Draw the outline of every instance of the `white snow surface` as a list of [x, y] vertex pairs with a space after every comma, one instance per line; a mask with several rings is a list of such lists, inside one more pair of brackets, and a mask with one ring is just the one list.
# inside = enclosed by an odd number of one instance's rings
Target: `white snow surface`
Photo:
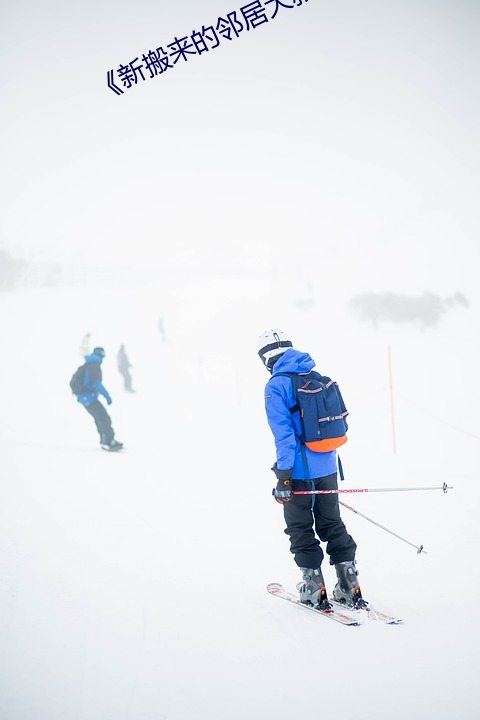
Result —
[[[178, 284], [172, 275], [171, 283], [119, 290], [39, 289], [0, 294], [2, 338], [0, 449], [1, 458], [0, 561], [0, 720], [243, 720], [353, 717], [357, 720], [456, 720], [478, 717], [479, 576], [478, 379], [478, 309], [454, 310], [436, 328], [422, 332], [413, 326], [384, 326], [376, 331], [351, 319], [343, 308], [332, 314], [282, 301], [261, 284], [241, 277]], [[341, 512], [358, 545], [357, 558], [363, 592], [372, 605], [405, 618], [401, 627], [368, 622], [360, 627], [343, 627], [270, 596], [264, 588], [274, 580], [293, 590], [300, 575], [290, 554], [280, 506], [272, 500], [274, 443], [264, 415], [263, 387], [268, 378], [256, 354], [256, 338], [265, 327], [283, 326], [299, 349], [312, 353], [319, 370], [338, 379], [350, 411], [349, 442], [341, 452], [348, 488], [389, 488], [452, 485], [454, 490], [345, 495], [345, 502], [427, 551], [425, 555], [346, 509]], [[71, 395], [67, 381], [80, 362], [79, 344], [86, 331], [108, 351], [103, 367], [104, 383], [114, 399], [110, 411], [118, 439], [126, 444], [122, 454], [101, 451], [93, 421]], [[114, 357], [122, 341], [131, 360], [135, 394], [124, 393]], [[391, 346], [398, 453], [393, 454], [387, 356]], [[334, 569], [324, 563], [327, 586], [333, 589]], [[167, 341], [163, 343], [156, 324], [164, 315]]]

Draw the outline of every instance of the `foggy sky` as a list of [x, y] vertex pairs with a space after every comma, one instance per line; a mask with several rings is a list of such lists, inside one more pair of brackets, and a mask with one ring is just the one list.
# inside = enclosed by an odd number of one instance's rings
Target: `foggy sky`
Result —
[[152, 2], [141, 0], [134, 5], [126, 2], [28, 2], [3, 4], [1, 29], [2, 79], [0, 244], [20, 256], [74, 262], [163, 266], [172, 263], [197, 263], [199, 268], [228, 260], [243, 266], [271, 267], [273, 260], [288, 268], [293, 247], [302, 247], [300, 265], [326, 257], [342, 262], [344, 277], [365, 287], [420, 289], [427, 273], [434, 289], [465, 289], [476, 280], [472, 267], [478, 259], [478, 221], [475, 210], [478, 194], [478, 4], [471, 2], [382, 1], [308, 2], [291, 9], [280, 8], [276, 18], [184, 63], [159, 77], [148, 79], [118, 96], [107, 87], [107, 72], [147, 52], [216, 22], [218, 17], [246, 5], [229, 0]]

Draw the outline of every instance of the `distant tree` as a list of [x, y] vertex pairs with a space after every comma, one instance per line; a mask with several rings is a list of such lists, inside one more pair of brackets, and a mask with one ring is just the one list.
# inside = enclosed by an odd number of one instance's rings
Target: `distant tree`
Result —
[[463, 305], [465, 307], [469, 307], [470, 304], [468, 300], [462, 293], [456, 291], [455, 295], [451, 298], [447, 299], [447, 304], [448, 302], [450, 306], [457, 304]]
[[354, 296], [349, 302], [348, 306], [350, 311], [361, 321], [371, 321], [376, 329], [380, 322], [388, 321], [395, 322], [419, 322], [422, 330], [428, 327], [435, 327], [444, 313], [451, 309], [457, 304], [468, 307], [469, 303], [463, 294], [458, 292], [452, 297], [444, 298], [429, 292], [413, 297], [388, 292], [383, 294], [373, 293], [366, 293]]
[[24, 260], [19, 260], [12, 258], [6, 250], [0, 249], [0, 291], [5, 291], [12, 290], [19, 279], [25, 271], [27, 264]]

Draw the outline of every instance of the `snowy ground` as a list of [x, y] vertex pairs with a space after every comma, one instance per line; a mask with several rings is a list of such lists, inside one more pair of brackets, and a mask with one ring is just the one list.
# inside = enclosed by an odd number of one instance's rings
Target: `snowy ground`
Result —
[[[477, 688], [479, 625], [471, 615], [478, 606], [480, 579], [475, 560], [480, 548], [477, 517], [480, 498], [478, 471], [478, 349], [472, 329], [478, 325], [478, 309], [444, 317], [438, 329], [422, 333], [414, 327], [388, 327], [378, 332], [343, 315], [327, 320], [290, 302], [275, 306], [257, 286], [239, 278], [216, 283], [111, 291], [41, 289], [0, 295], [2, 351], [0, 438], [2, 464], [0, 522], [0, 719], [5, 720], [259, 720], [270, 717], [354, 717], [358, 720], [461, 720], [476, 717], [480, 710]], [[348, 495], [346, 502], [416, 544], [423, 543], [428, 554], [422, 554], [347, 510], [342, 513], [357, 544], [363, 594], [374, 604], [404, 616], [404, 626], [389, 627], [371, 622], [359, 628], [345, 628], [269, 597], [265, 584], [277, 580], [293, 590], [299, 577], [288, 550], [281, 509], [271, 498], [273, 442], [264, 417], [262, 390], [267, 377], [254, 351], [259, 332], [279, 324], [317, 361], [319, 369], [338, 378], [350, 409], [350, 441], [342, 453], [347, 488], [454, 485], [453, 491]], [[103, 377], [114, 401], [110, 409], [117, 435], [126, 445], [123, 455], [101, 452], [92, 420], [69, 394], [68, 380], [80, 361], [78, 346], [86, 330], [107, 350]], [[124, 394], [114, 355], [123, 341], [132, 361], [135, 395]], [[393, 455], [386, 347], [392, 350], [398, 453]], [[164, 315], [168, 342], [163, 343], [156, 323]], [[333, 587], [333, 570], [325, 567], [327, 585]]]

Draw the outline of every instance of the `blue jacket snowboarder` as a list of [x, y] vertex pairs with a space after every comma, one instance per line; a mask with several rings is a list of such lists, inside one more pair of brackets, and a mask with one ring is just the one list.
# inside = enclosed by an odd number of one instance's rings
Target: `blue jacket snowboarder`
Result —
[[296, 376], [308, 374], [316, 366], [309, 354], [295, 350], [289, 337], [280, 329], [272, 329], [264, 332], [259, 338], [257, 347], [259, 356], [272, 376], [265, 387], [265, 404], [267, 419], [275, 439], [276, 461], [272, 467], [277, 479], [277, 484], [273, 491], [274, 498], [283, 505], [286, 526], [285, 533], [290, 537], [290, 548], [296, 563], [302, 572], [303, 582], [298, 585], [301, 601], [329, 610], [329, 604], [321, 567], [324, 556], [320, 541], [326, 542], [326, 551], [336, 570], [337, 580], [333, 593], [335, 599], [350, 607], [365, 607], [357, 577], [355, 558], [356, 544], [347, 531], [341, 518], [337, 494], [293, 495], [296, 491], [337, 490], [337, 461], [336, 450], [317, 452], [310, 450], [300, 439], [302, 432], [301, 422], [292, 378], [280, 373], [292, 373]]
[[77, 400], [93, 417], [100, 436], [100, 443], [102, 447], [107, 450], [120, 450], [124, 445], [115, 439], [110, 416], [103, 405], [99, 400], [99, 394], [104, 397], [108, 405], [112, 404], [112, 399], [102, 383], [102, 374], [101, 365], [106, 353], [102, 347], [95, 347], [92, 353], [86, 356], [85, 360], [82, 391], [77, 396]]

